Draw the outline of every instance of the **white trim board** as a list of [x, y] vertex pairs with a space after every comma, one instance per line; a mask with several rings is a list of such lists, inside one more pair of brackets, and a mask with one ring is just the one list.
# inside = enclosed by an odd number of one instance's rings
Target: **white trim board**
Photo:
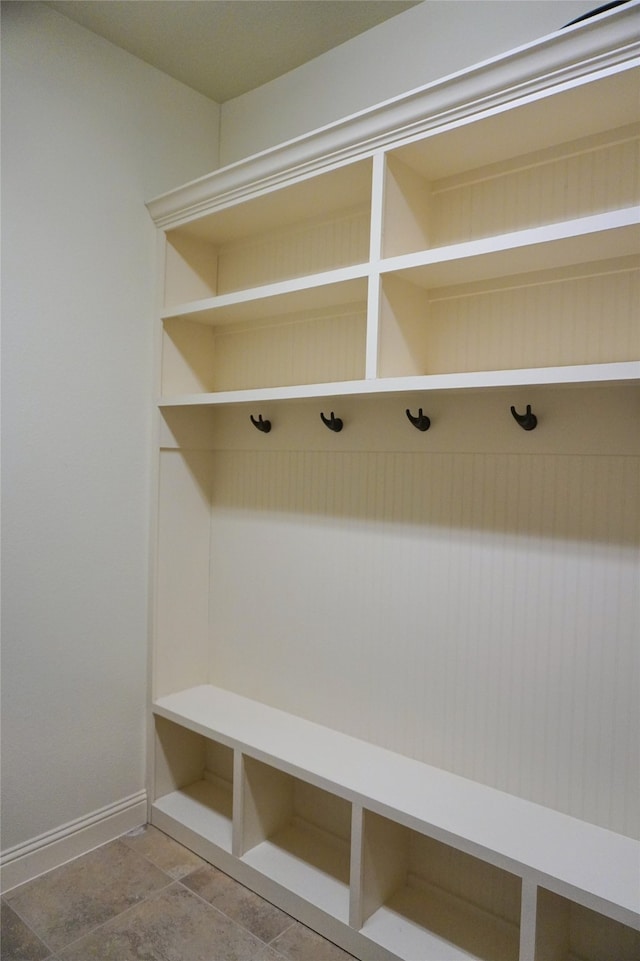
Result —
[[147, 822], [147, 792], [143, 790], [82, 817], [74, 820], [28, 841], [14, 846], [0, 853], [0, 891], [3, 893], [121, 836], [131, 830]]

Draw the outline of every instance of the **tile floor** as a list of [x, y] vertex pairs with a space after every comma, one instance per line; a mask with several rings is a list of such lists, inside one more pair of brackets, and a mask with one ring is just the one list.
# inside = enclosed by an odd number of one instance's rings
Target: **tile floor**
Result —
[[348, 961], [352, 957], [210, 865], [153, 827], [148, 825], [12, 890], [2, 898], [0, 959], [4, 961]]

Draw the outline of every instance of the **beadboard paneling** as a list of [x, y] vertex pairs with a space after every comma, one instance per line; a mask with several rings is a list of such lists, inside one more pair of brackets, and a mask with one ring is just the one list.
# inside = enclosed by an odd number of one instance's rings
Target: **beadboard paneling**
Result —
[[637, 319], [640, 302], [640, 274], [637, 258], [633, 258], [633, 266], [626, 260], [615, 270], [604, 264], [599, 272], [590, 265], [589, 272], [579, 276], [564, 276], [559, 272], [540, 282], [525, 278], [504, 288], [453, 292], [444, 296], [432, 295], [424, 334], [428, 373], [614, 362], [640, 357], [640, 324]]
[[297, 384], [317, 383], [364, 378], [366, 327], [366, 311], [357, 307], [328, 311], [322, 309], [294, 319], [274, 320], [273, 324], [247, 328], [233, 325], [215, 330], [214, 345], [214, 363], [211, 374], [214, 389], [218, 391]]
[[331, 219], [326, 219], [278, 230], [220, 248], [218, 256], [218, 294], [280, 281], [366, 261], [369, 253], [370, 212], [368, 208], [358, 208]]
[[497, 452], [215, 451], [211, 543], [211, 680], [227, 688], [624, 833], [639, 832], [634, 794], [637, 783], [638, 677], [638, 566], [640, 467], [637, 457]]
[[502, 283], [486, 282], [425, 292], [399, 275], [384, 278], [381, 315], [382, 328], [380, 369], [383, 376], [558, 366], [632, 360], [640, 356], [640, 324], [637, 319], [640, 302], [640, 272], [637, 257], [519, 276]]
[[[540, 386], [453, 391], [418, 391], [396, 395], [347, 396], [321, 399], [307, 399], [292, 403], [277, 401], [207, 408], [164, 408], [162, 445], [233, 450], [358, 452], [522, 454], [626, 455], [640, 457], [640, 432], [637, 427], [640, 410], [640, 387], [632, 385], [601, 385], [569, 388]], [[539, 421], [536, 431], [526, 432], [517, 426], [509, 410], [512, 404], [521, 412], [530, 404]], [[430, 429], [423, 433], [413, 428], [405, 414], [407, 408], [416, 413], [420, 407], [431, 419]], [[343, 431], [337, 434], [325, 429], [319, 412], [332, 410], [345, 421]], [[272, 429], [268, 436], [257, 433], [249, 420], [249, 413], [271, 419]]]
[[513, 162], [507, 162], [431, 185], [432, 243], [436, 246], [574, 218], [638, 203], [640, 148], [636, 128], [624, 128], [610, 143], [597, 138], [571, 145], [567, 153], [560, 147]]

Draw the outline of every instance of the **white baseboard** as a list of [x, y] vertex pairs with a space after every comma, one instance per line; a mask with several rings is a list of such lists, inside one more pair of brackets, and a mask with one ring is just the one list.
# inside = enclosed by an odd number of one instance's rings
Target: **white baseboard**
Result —
[[144, 790], [121, 800], [0, 853], [0, 892], [5, 892], [134, 829], [147, 822], [147, 796]]

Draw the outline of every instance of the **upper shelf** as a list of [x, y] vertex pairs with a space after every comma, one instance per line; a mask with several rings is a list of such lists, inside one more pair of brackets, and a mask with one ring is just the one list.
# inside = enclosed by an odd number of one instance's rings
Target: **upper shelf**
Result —
[[166, 308], [161, 315], [164, 320], [182, 318], [213, 326], [243, 322], [259, 321], [270, 317], [297, 314], [314, 309], [324, 309], [366, 300], [368, 268], [366, 264], [263, 286]]
[[383, 274], [395, 273], [426, 289], [458, 285], [495, 278], [506, 278], [513, 275], [597, 261], [605, 251], [608, 259], [640, 254], [640, 207], [633, 207], [562, 222], [544, 225], [497, 236], [434, 248], [383, 260], [379, 266]]
[[[635, 206], [614, 211], [447, 246], [442, 246], [385, 259], [378, 265], [382, 274], [395, 274], [427, 289], [458, 285], [595, 261], [605, 250], [609, 259], [640, 254], [640, 207]], [[366, 280], [370, 272], [366, 263], [291, 279], [166, 307], [161, 314], [163, 319], [183, 317], [202, 323], [218, 325], [294, 313], [315, 307], [322, 308], [366, 299]]]
[[[498, 162], [486, 165], [480, 162], [487, 154], [484, 139], [493, 144], [496, 117], [429, 137], [422, 142], [390, 151], [386, 156], [382, 241], [382, 255], [389, 257], [497, 237], [564, 222], [570, 223], [640, 204], [638, 173], [640, 166], [640, 124], [632, 123], [603, 131], [598, 129], [576, 139], [561, 139], [551, 147], [517, 154], [508, 153]], [[462, 157], [451, 157], [451, 174], [435, 178], [425, 171], [433, 171], [433, 161], [453, 138]], [[522, 141], [522, 108], [514, 108], [512, 118], [506, 113], [499, 118], [503, 126], [510, 120], [511, 150]], [[542, 140], [550, 134], [541, 116], [539, 125]], [[634, 102], [630, 89], [623, 96], [625, 104]], [[544, 104], [552, 114], [557, 105], [551, 101]], [[640, 77], [635, 84], [640, 90]]]

